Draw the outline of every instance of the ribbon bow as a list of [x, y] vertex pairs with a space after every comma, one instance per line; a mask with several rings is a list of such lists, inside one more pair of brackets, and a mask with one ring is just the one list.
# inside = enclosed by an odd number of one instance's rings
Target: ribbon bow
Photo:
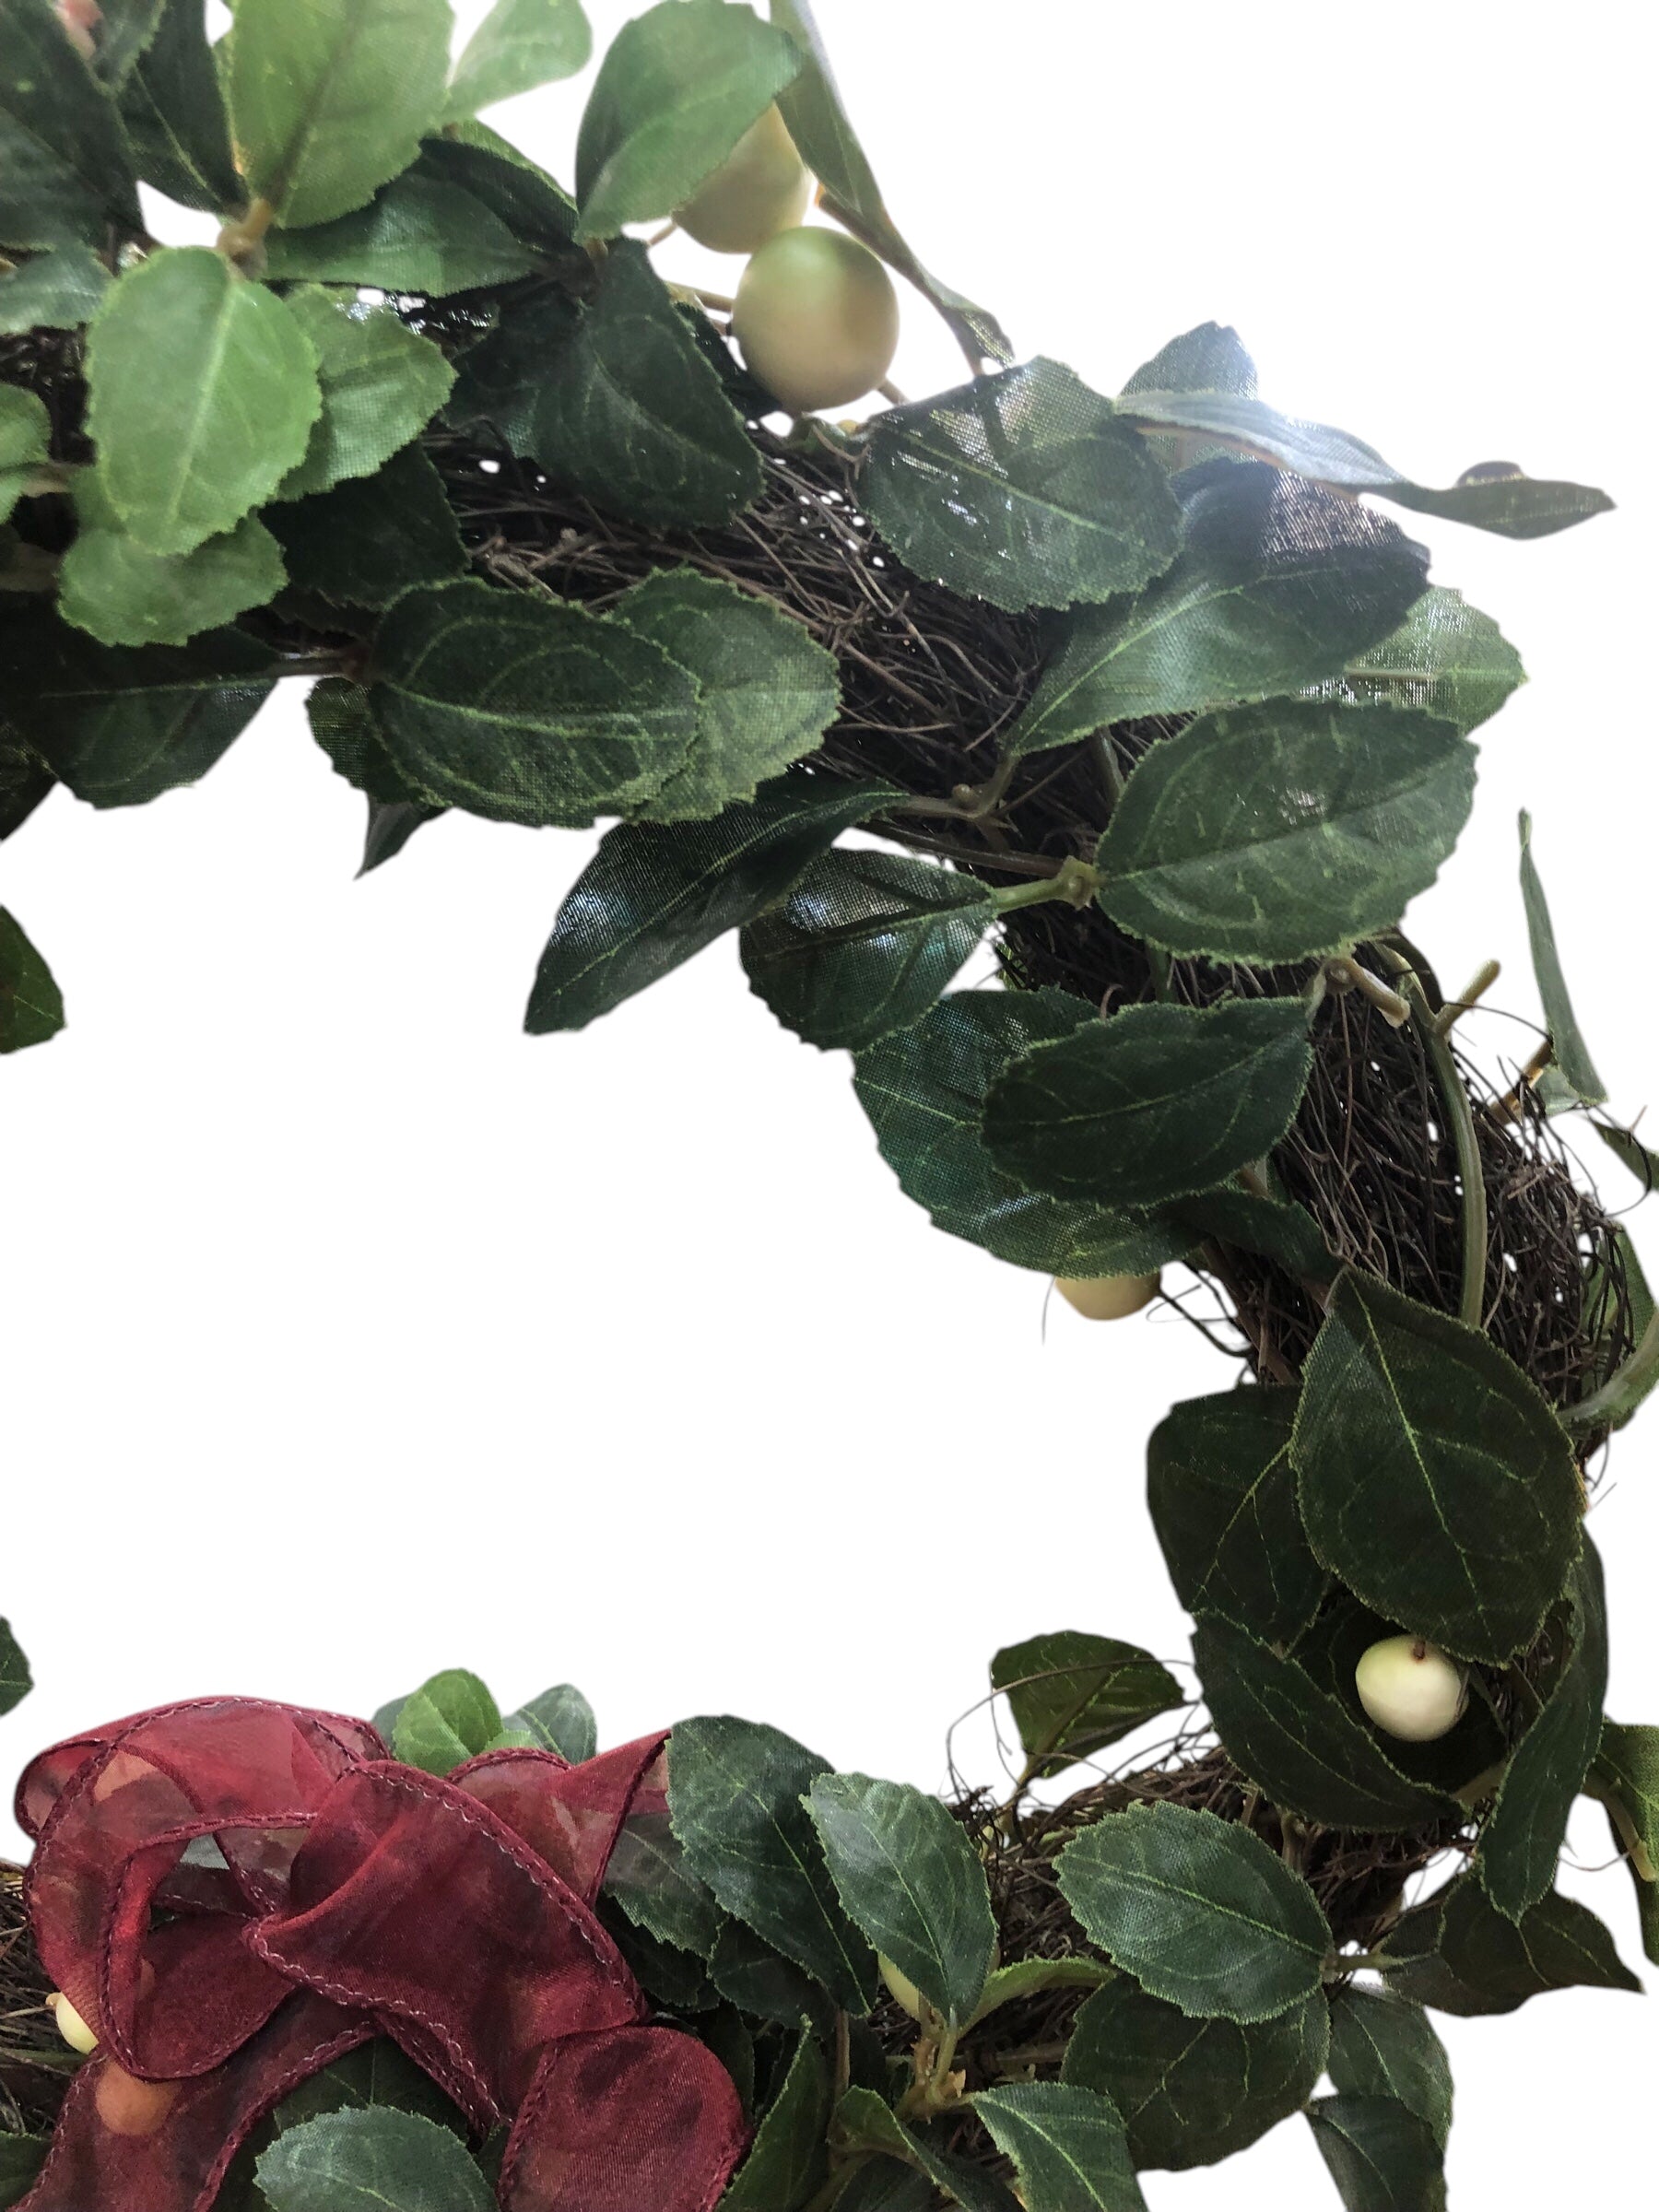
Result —
[[47, 1971], [100, 2041], [71, 2088], [45, 2168], [20, 2212], [206, 2212], [247, 2135], [299, 2084], [367, 2041], [388, 2035], [444, 2088], [480, 2133], [512, 2122], [498, 2194], [505, 2212], [711, 2212], [746, 2145], [741, 2103], [725, 2068], [693, 2037], [647, 2023], [650, 2006], [593, 1908], [615, 1842], [630, 1812], [663, 1808], [663, 1735], [571, 1766], [554, 1753], [522, 1748], [484, 1754], [443, 1782], [393, 1760], [368, 1724], [252, 1700], [181, 1704], [109, 1726], [50, 1750], [29, 1768], [18, 1790], [18, 1820], [38, 1843], [27, 1890], [37, 1946]]

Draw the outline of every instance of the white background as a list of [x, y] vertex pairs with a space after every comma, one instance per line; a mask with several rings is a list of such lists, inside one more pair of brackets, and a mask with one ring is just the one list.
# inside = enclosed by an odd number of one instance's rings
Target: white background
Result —
[[[1228, 1373], [1173, 1314], [1094, 1330], [1044, 1300], [1044, 1286], [932, 1230], [881, 1165], [839, 1057], [795, 1043], [747, 994], [729, 942], [584, 1035], [526, 1041], [518, 1025], [539, 943], [594, 841], [445, 819], [378, 876], [355, 883], [362, 802], [333, 774], [286, 694], [200, 789], [102, 816], [59, 794], [0, 855], [0, 891], [51, 956], [73, 1026], [0, 1074], [7, 1603], [41, 1686], [5, 1731], [6, 1765], [72, 1728], [171, 1697], [231, 1688], [365, 1711], [445, 1665], [476, 1666], [509, 1699], [576, 1678], [614, 1741], [690, 1712], [734, 1709], [782, 1724], [840, 1764], [936, 1783], [947, 1723], [978, 1699], [996, 1643], [1065, 1624], [1128, 1637], [1180, 1660], [1186, 1639], [1143, 1508], [1143, 1439], [1172, 1399], [1223, 1386]], [[895, 0], [821, 0], [847, 96], [899, 218], [933, 266], [999, 312], [1022, 349], [1054, 353], [1108, 392], [1171, 335], [1209, 316], [1238, 324], [1276, 403], [1354, 429], [1428, 482], [1492, 456], [1609, 487], [1619, 512], [1532, 547], [1432, 524], [1437, 573], [1497, 615], [1525, 653], [1534, 683], [1487, 729], [1477, 820], [1415, 924], [1452, 984], [1494, 952], [1507, 964], [1497, 1001], [1535, 1016], [1515, 878], [1514, 811], [1530, 804], [1585, 1028], [1628, 1114], [1659, 1089], [1652, 932], [1653, 441], [1647, 435], [1646, 83], [1624, 7], [1589, 0], [1564, 17], [1477, 5], [971, 7]], [[1450, 2173], [1463, 2212], [1606, 2190], [1644, 2130], [1659, 2035], [1635, 1999], [1572, 1994], [1498, 2022], [1448, 2025], [1462, 2102]], [[1642, 1428], [1620, 1446], [1594, 1524], [1610, 1568], [1616, 1713], [1659, 1720], [1657, 1446]], [[1300, 2122], [1224, 2171], [1147, 2180], [1153, 2207], [1331, 2201]], [[580, 85], [532, 96], [494, 119], [568, 177]], [[912, 299], [898, 381], [913, 394], [959, 379], [955, 351]], [[1625, 1875], [1567, 1876], [1641, 1958]], [[1524, 1055], [1526, 1029], [1488, 1017], [1469, 1030], [1491, 1053]], [[1609, 1856], [1599, 1814], [1573, 1830], [1586, 1864]]]

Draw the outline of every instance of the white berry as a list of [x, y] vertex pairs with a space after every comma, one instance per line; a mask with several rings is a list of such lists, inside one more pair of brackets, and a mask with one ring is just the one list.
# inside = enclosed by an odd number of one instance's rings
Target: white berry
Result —
[[1467, 1699], [1465, 1672], [1439, 1648], [1422, 1639], [1402, 1634], [1377, 1641], [1363, 1653], [1356, 1668], [1356, 1688], [1366, 1712], [1381, 1729], [1401, 1740], [1424, 1743], [1444, 1736], [1460, 1719]]
[[54, 1994], [47, 1999], [48, 2007], [53, 2014], [59, 2032], [71, 2050], [83, 2056], [89, 2055], [98, 2048], [99, 2039], [68, 1999], [61, 1994]]
[[1158, 1293], [1161, 1283], [1159, 1273], [1138, 1276], [1111, 1276], [1090, 1278], [1055, 1278], [1055, 1289], [1078, 1313], [1092, 1321], [1110, 1321], [1124, 1318], [1143, 1310]]
[[781, 231], [801, 225], [812, 196], [812, 180], [775, 104], [745, 134], [721, 168], [707, 179], [677, 214], [678, 227], [703, 247], [722, 253], [753, 253]]
[[787, 229], [770, 240], [748, 263], [736, 291], [732, 324], [747, 367], [792, 415], [847, 405], [881, 384], [892, 366], [900, 333], [897, 294], [883, 265], [865, 246], [841, 231], [816, 226]]

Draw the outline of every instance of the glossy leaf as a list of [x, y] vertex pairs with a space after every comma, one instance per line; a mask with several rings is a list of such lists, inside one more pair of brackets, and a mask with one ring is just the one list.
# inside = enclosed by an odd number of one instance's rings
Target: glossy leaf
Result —
[[1329, 2072], [1335, 2089], [1346, 2096], [1391, 2098], [1425, 2122], [1434, 2140], [1443, 2147], [1452, 2124], [1453, 2094], [1450, 2062], [1443, 2044], [1423, 2009], [1391, 1992], [1350, 1984], [1331, 1994]]
[[275, 208], [278, 222], [294, 229], [329, 221], [364, 205], [378, 188], [408, 167], [442, 109], [448, 75], [452, 17], [448, 0], [312, 0], [301, 9], [286, 0], [239, 0], [227, 79], [234, 134], [251, 189]]
[[854, 1774], [821, 1774], [812, 1784], [807, 1803], [841, 1906], [883, 1957], [891, 1960], [953, 2029], [965, 2027], [975, 2012], [993, 1962], [997, 1933], [984, 1872], [966, 1829], [937, 1798], [907, 1786]]
[[250, 515], [226, 535], [208, 539], [187, 553], [168, 556], [152, 553], [124, 528], [110, 503], [100, 474], [87, 468], [76, 479], [78, 534], [65, 556], [60, 573], [60, 608], [65, 619], [110, 645], [182, 644], [201, 631], [227, 626], [246, 610], [267, 604], [284, 586], [286, 572], [279, 544], [261, 521]]
[[324, 491], [344, 480], [371, 477], [394, 453], [412, 441], [443, 405], [455, 375], [438, 346], [412, 331], [389, 309], [365, 309], [312, 286], [289, 294], [288, 303], [318, 356], [323, 407], [301, 464], [281, 481], [277, 496], [285, 501]]
[[51, 421], [44, 405], [35, 394], [12, 385], [0, 384], [0, 524], [6, 522], [41, 465], [50, 457]]
[[1114, 593], [1134, 592], [1171, 563], [1181, 538], [1181, 511], [1164, 473], [1137, 437], [1068, 368], [1041, 358], [924, 401], [896, 407], [877, 418], [862, 478], [863, 498], [883, 535], [912, 571], [1010, 610], [1102, 601]]
[[1607, 1804], [1615, 1841], [1630, 1865], [1635, 1884], [1645, 1954], [1659, 1965], [1659, 1728], [1619, 1724], [1609, 1720], [1604, 1725], [1594, 1772], [1594, 1792]]
[[83, 326], [96, 312], [111, 281], [109, 271], [89, 249], [74, 244], [29, 257], [8, 271], [0, 268], [0, 335], [19, 334], [37, 329], [68, 330]]
[[441, 583], [465, 574], [467, 564], [460, 531], [435, 465], [419, 446], [409, 446], [371, 477], [348, 478], [334, 489], [269, 508], [263, 518], [282, 547], [290, 579], [296, 586], [339, 605], [382, 609], [412, 588]]
[[1508, 2013], [1535, 1994], [1575, 1986], [1640, 1991], [1641, 1985], [1618, 1957], [1609, 1932], [1589, 1909], [1559, 1894], [1549, 1895], [1513, 1924], [1491, 1904], [1474, 1876], [1465, 1876], [1429, 1902], [1407, 1912], [1386, 1936], [1384, 1971], [1390, 1987], [1402, 1997], [1456, 2016], [1472, 2017]]
[[498, 0], [454, 65], [445, 106], [446, 118], [458, 121], [495, 103], [581, 72], [592, 55], [592, 32], [580, 0]]
[[1447, 2201], [1442, 2159], [1443, 2147], [1420, 2115], [1388, 2097], [1341, 2094], [1312, 2102], [1307, 2113], [1316, 2141], [1347, 2212], [1444, 2212]]
[[1148, 1445], [1148, 1502], [1172, 1582], [1182, 1605], [1195, 1616], [1215, 1615], [1270, 1642], [1288, 1643], [1312, 1619], [1323, 1597], [1327, 1577], [1310, 1548], [1299, 1516], [1289, 1448], [1297, 1400], [1294, 1391], [1257, 1387], [1230, 1391], [1178, 1405], [1153, 1433]]
[[598, 1747], [597, 1725], [593, 1708], [584, 1694], [573, 1685], [562, 1684], [550, 1688], [506, 1717], [502, 1727], [507, 1731], [533, 1735], [541, 1748], [556, 1752], [571, 1765], [580, 1765], [594, 1756]]
[[502, 1716], [488, 1688], [478, 1677], [462, 1669], [440, 1673], [405, 1700], [397, 1715], [392, 1747], [394, 1758], [427, 1773], [442, 1776], [490, 1747], [503, 1733]]
[[1532, 1641], [1566, 1582], [1579, 1546], [1579, 1476], [1571, 1443], [1534, 1383], [1480, 1332], [1406, 1298], [1371, 1277], [1350, 1270], [1341, 1277], [1308, 1366], [1292, 1444], [1303, 1522], [1315, 1554], [1374, 1611], [1465, 1658], [1500, 1664]]
[[1329, 1928], [1311, 1889], [1253, 1832], [1208, 1813], [1162, 1804], [1103, 1817], [1066, 1845], [1058, 1861], [1059, 1887], [1092, 1943], [1150, 1992], [1194, 2018], [1227, 2018], [1244, 2026], [1273, 2018], [1317, 1993], [1333, 1944]]
[[711, 1959], [729, 1920], [706, 1886], [692, 1873], [665, 1812], [633, 1815], [623, 1827], [606, 1871], [605, 1889], [635, 1926], [644, 1928], [653, 1936], [705, 1960]]
[[1420, 710], [1466, 734], [1494, 715], [1526, 677], [1520, 657], [1491, 618], [1467, 604], [1457, 591], [1431, 586], [1418, 601], [1400, 629], [1371, 650], [1350, 660], [1341, 677], [1320, 688], [1319, 694]]
[[805, 2033], [799, 2039], [781, 2087], [761, 2119], [747, 2154], [720, 2201], [721, 2212], [800, 2212], [822, 2183], [827, 2169], [826, 2136], [833, 2103], [829, 2067], [813, 2036]]
[[991, 1665], [992, 1688], [1006, 1696], [1031, 1777], [1058, 1773], [1133, 1732], [1146, 1722], [1184, 1703], [1182, 1689], [1167, 1669], [1141, 1647], [1075, 1630], [1041, 1635], [998, 1651]]
[[493, 2212], [495, 2198], [480, 2169], [453, 2135], [427, 2118], [384, 2107], [324, 2115], [282, 2134], [258, 2162], [256, 2181], [274, 2212]]
[[1081, 738], [1110, 722], [1137, 716], [1189, 712], [1289, 692], [1340, 674], [1349, 659], [1394, 632], [1427, 583], [1427, 555], [1384, 517], [1276, 469], [1221, 461], [1183, 477], [1184, 543], [1177, 559], [1140, 594], [1073, 615], [1034, 697], [1007, 740], [1006, 750], [1018, 755]]
[[538, 259], [488, 206], [459, 185], [411, 171], [390, 182], [361, 208], [310, 229], [272, 233], [267, 249], [267, 275], [276, 281], [312, 280], [371, 287], [395, 293], [414, 293], [435, 297], [507, 282], [535, 273]]
[[1225, 2018], [1193, 2020], [1178, 2007], [1148, 1994], [1126, 1975], [1120, 1975], [1087, 2000], [1077, 2018], [1064, 2059], [1063, 2079], [1108, 2095], [1123, 2115], [1135, 2168], [1180, 2171], [1213, 2164], [1248, 2147], [1308, 2100], [1324, 2067], [1327, 2043], [1326, 2000], [1318, 1992], [1268, 2021], [1244, 2026]]
[[1145, 2212], [1145, 2200], [1135, 2178], [1123, 2121], [1112, 2100], [1091, 2088], [1049, 2081], [1032, 2081], [975, 2093], [973, 2111], [1018, 2173], [1021, 2201], [1030, 2212]]
[[219, 69], [206, 34], [205, 9], [198, 0], [163, 0], [158, 29], [128, 76], [121, 92], [122, 119], [144, 181], [183, 206], [212, 213], [239, 208], [246, 194], [236, 166]]
[[[46, 1042], [65, 1026], [63, 995], [46, 962], [14, 916], [0, 905], [0, 1054], [6, 1054]], [[5, 1657], [5, 1644], [0, 1641], [0, 1660]], [[0, 1695], [0, 1711], [7, 1710]]]
[[129, 531], [154, 553], [180, 554], [229, 529], [269, 497], [300, 461], [322, 408], [315, 348], [294, 313], [275, 293], [241, 276], [223, 257], [206, 248], [160, 250], [111, 288], [88, 340], [89, 422], [109, 500]]
[[45, 0], [0, 0], [0, 243], [26, 249], [74, 244], [103, 246], [111, 222], [135, 234], [143, 229], [128, 153], [114, 104], [72, 46]]
[[701, 1718], [677, 1724], [670, 1749], [670, 1810], [674, 1830], [691, 1866], [726, 1910], [822, 1983], [838, 2004], [859, 2014], [868, 2010], [875, 1982], [875, 1958], [837, 1900], [816, 1830], [802, 1801], [829, 1764], [775, 1729], [729, 1718]]
[[1233, 1001], [1202, 1011], [1172, 1005], [1134, 1006], [1057, 1041], [1035, 1046], [993, 1082], [985, 1103], [985, 1139], [999, 1166], [1031, 1187], [1119, 1207], [1147, 1207], [1209, 1188], [1267, 1154], [1289, 1128], [1312, 1065], [1300, 1000]]
[[1522, 885], [1534, 966], [1543, 1004], [1555, 1064], [1579, 1100], [1589, 1106], [1606, 1103], [1607, 1089], [1592, 1059], [1574, 1009], [1559, 953], [1549, 907], [1533, 853], [1531, 816], [1524, 810], [1520, 818]]

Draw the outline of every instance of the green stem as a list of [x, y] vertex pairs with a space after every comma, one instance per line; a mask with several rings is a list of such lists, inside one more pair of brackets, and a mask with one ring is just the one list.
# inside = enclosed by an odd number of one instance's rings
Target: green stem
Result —
[[[1062, 863], [1055, 874], [1023, 885], [999, 889], [993, 894], [993, 904], [997, 914], [1050, 900], [1063, 900], [1081, 910], [1091, 902], [1099, 885], [1099, 874], [1089, 864], [1072, 858]], [[999, 865], [994, 855], [987, 857], [987, 865]]]
[[1559, 1417], [1569, 1430], [1591, 1430], [1635, 1408], [1659, 1376], [1659, 1311], [1651, 1319], [1627, 1363], [1593, 1394], [1577, 1405], [1563, 1410]]
[[1378, 947], [1394, 973], [1419, 1028], [1443, 1098], [1453, 1136], [1462, 1189], [1463, 1262], [1459, 1316], [1466, 1324], [1478, 1329], [1483, 1325], [1489, 1230], [1486, 1186], [1472, 1100], [1446, 1037], [1440, 1032], [1421, 981], [1410, 964], [1385, 943]]

